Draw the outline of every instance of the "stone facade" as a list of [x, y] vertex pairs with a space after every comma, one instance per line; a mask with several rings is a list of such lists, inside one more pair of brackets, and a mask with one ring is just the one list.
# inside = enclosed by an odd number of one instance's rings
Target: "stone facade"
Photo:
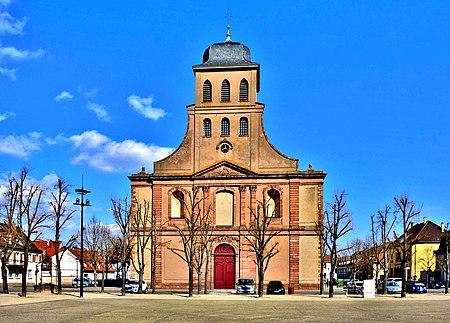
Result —
[[[257, 95], [260, 85], [260, 65], [251, 61], [249, 49], [242, 44], [228, 40], [222, 43], [213, 44], [205, 51], [202, 64], [193, 66], [196, 87], [195, 94], [195, 103], [187, 107], [188, 117], [187, 131], [181, 144], [170, 156], [154, 163], [153, 174], [142, 172], [130, 176], [133, 200], [149, 201], [158, 223], [164, 225], [160, 238], [164, 245], [157, 254], [156, 283], [157, 288], [186, 288], [188, 272], [186, 264], [168, 248], [182, 244], [174, 226], [183, 226], [183, 206], [180, 202], [188, 199], [194, 189], [201, 189], [200, 196], [203, 201], [203, 207], [211, 212], [214, 229], [208, 281], [208, 288], [232, 288], [239, 277], [257, 278], [253, 255], [244, 236], [251, 219], [251, 211], [256, 209], [258, 201], [272, 201], [273, 227], [282, 231], [277, 237], [279, 253], [271, 260], [264, 280], [279, 280], [294, 288], [317, 288], [319, 283], [320, 262], [319, 257], [319, 240], [314, 228], [323, 210], [323, 185], [326, 174], [309, 166], [307, 170], [298, 170], [298, 160], [286, 156], [273, 147], [265, 134], [263, 122], [264, 104], [257, 102]], [[145, 275], [146, 280], [151, 279], [149, 270]]]

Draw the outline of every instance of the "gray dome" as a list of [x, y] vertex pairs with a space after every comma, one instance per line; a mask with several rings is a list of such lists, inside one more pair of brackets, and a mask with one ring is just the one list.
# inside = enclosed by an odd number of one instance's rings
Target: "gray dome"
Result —
[[251, 57], [249, 48], [241, 43], [228, 41], [226, 42], [213, 44], [205, 50], [203, 57], [203, 64], [197, 66], [225, 66], [248, 65], [252, 65], [256, 64], [251, 61]]

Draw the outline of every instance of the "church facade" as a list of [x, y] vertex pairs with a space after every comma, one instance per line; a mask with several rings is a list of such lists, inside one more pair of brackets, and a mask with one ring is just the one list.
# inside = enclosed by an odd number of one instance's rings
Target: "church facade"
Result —
[[[250, 224], [252, 212], [260, 201], [269, 201], [272, 219], [271, 225], [281, 232], [276, 238], [278, 253], [270, 261], [265, 277], [266, 283], [271, 280], [281, 280], [284, 284], [296, 289], [318, 289], [320, 268], [318, 235], [315, 231], [315, 225], [323, 213], [323, 185], [326, 173], [313, 169], [311, 165], [306, 170], [299, 170], [298, 160], [285, 156], [270, 143], [264, 131], [263, 114], [265, 106], [257, 101], [257, 95], [260, 89], [260, 65], [252, 61], [249, 48], [240, 43], [231, 41], [228, 34], [225, 42], [213, 44], [204, 52], [202, 64], [192, 66], [195, 77], [195, 103], [187, 106], [188, 119], [187, 132], [179, 147], [168, 157], [154, 163], [153, 173], [140, 172], [129, 176], [133, 200], [150, 202], [158, 224], [163, 226], [159, 238], [162, 246], [158, 251], [156, 259], [156, 288], [186, 288], [188, 281], [188, 269], [186, 263], [169, 249], [182, 246], [176, 227], [183, 226], [186, 202], [194, 189], [199, 190], [204, 205], [208, 206], [213, 227], [212, 244], [207, 282], [209, 289], [234, 288], [238, 278], [243, 277], [257, 279], [257, 274], [254, 254], [248, 247], [245, 227]], [[150, 281], [150, 265], [143, 278]], [[136, 276], [132, 269], [131, 276]]]

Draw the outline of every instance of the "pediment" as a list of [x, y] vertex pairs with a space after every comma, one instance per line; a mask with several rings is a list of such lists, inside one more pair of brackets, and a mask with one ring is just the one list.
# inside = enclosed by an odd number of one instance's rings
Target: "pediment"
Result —
[[232, 163], [226, 161], [222, 161], [221, 163], [215, 164], [200, 171], [193, 175], [195, 177], [209, 178], [226, 177], [244, 177], [253, 176], [257, 174], [247, 169]]

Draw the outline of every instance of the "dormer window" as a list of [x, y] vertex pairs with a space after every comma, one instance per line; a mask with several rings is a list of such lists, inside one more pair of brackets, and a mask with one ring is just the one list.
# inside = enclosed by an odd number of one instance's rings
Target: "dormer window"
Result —
[[203, 85], [203, 102], [211, 102], [212, 100], [212, 86], [210, 81], [208, 80], [206, 80]]
[[228, 118], [223, 118], [221, 121], [221, 136], [229, 136], [230, 132], [230, 123]]
[[223, 79], [221, 90], [221, 102], [229, 102], [230, 100], [230, 84], [228, 80], [226, 78], [224, 81]]
[[248, 82], [245, 78], [240, 81], [240, 90], [239, 101], [248, 101]]

